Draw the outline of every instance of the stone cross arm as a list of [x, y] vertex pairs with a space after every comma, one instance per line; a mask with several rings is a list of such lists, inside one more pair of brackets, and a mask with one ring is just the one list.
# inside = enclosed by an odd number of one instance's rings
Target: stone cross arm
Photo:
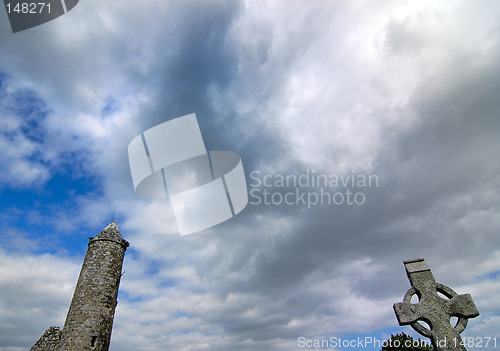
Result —
[[[441, 307], [446, 315], [460, 317], [473, 318], [479, 315], [478, 311], [474, 303], [470, 294], [465, 294], [461, 295], [457, 295], [448, 300], [443, 300]], [[427, 304], [414, 304], [405, 301], [400, 303], [395, 303], [394, 308], [398, 321], [400, 325], [409, 325], [419, 320], [423, 320], [429, 323], [427, 316], [429, 309]]]

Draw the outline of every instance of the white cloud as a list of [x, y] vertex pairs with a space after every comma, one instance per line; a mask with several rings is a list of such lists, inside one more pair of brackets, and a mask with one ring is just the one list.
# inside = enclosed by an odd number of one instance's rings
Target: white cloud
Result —
[[2, 165], [2, 171], [0, 175], [0, 185], [9, 185], [16, 188], [36, 186], [45, 183], [50, 175], [48, 168], [43, 163], [40, 159], [40, 150], [41, 144], [28, 136], [22, 132], [22, 128], [26, 128], [26, 123], [21, 117], [10, 114], [6, 111], [4, 106], [0, 106], [0, 111], [5, 117], [1, 119], [0, 126], [0, 149], [3, 151], [0, 154], [0, 165]]
[[[78, 275], [79, 269], [79, 264], [68, 258], [57, 257], [50, 255], [19, 255], [7, 252], [0, 248], [0, 293], [2, 297], [0, 301], [0, 317], [2, 326], [0, 334], [0, 344], [2, 350], [18, 350], [25, 349], [27, 345], [34, 344], [42, 334], [45, 329], [52, 325], [58, 325], [62, 327]], [[19, 325], [23, 325], [23, 332], [19, 333]]]

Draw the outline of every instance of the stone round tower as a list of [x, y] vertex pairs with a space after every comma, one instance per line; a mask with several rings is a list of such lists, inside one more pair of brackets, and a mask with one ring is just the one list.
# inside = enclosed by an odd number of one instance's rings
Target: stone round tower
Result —
[[126, 249], [130, 244], [122, 238], [114, 221], [96, 236], [89, 238], [88, 248], [74, 293], [62, 333], [60, 350], [83, 351], [108, 351], [110, 340], [119, 285], [122, 272], [122, 265]]

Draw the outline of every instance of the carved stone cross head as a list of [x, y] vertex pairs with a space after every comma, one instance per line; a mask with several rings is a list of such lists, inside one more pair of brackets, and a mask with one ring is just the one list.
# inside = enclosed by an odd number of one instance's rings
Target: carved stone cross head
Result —
[[[443, 351], [448, 350], [466, 350], [460, 337], [460, 333], [466, 328], [468, 318], [478, 317], [479, 313], [470, 294], [459, 295], [449, 287], [436, 282], [429, 267], [423, 258], [403, 261], [412, 287], [406, 293], [402, 303], [396, 303], [393, 307], [400, 325], [409, 325], [419, 333], [431, 339], [435, 350]], [[449, 319], [454, 316], [458, 318], [456, 325], [452, 326]], [[419, 303], [411, 303], [412, 295], [418, 295]], [[418, 322], [421, 321], [425, 322], [430, 326], [430, 330]], [[438, 293], [442, 294], [446, 299], [442, 297]]]

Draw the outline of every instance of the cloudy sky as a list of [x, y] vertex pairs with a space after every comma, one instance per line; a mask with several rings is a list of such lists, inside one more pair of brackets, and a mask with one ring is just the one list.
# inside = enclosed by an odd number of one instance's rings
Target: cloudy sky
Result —
[[[115, 219], [123, 237], [129, 241], [110, 349], [114, 351], [207, 350], [300, 350], [298, 339], [375, 337], [382, 341], [398, 331], [412, 333], [410, 327], [399, 327], [392, 308], [409, 287], [402, 260], [424, 256], [438, 281], [474, 298], [481, 315], [471, 321], [463, 336], [478, 338], [497, 337], [500, 318], [500, 4], [496, 1], [334, 1], [322, 0], [224, 1], [82, 0], [70, 13], [43, 25], [13, 35], [4, 8], [0, 18], [0, 351], [27, 351], [50, 325], [62, 327], [89, 238]], [[127, 146], [137, 134], [162, 122], [195, 112], [208, 150], [231, 150], [241, 155], [252, 203], [233, 219], [199, 233], [181, 237], [169, 201], [144, 199], [135, 194], [129, 170]], [[275, 183], [280, 175], [294, 177], [312, 173], [338, 179], [376, 177], [377, 183], [317, 187]], [[288, 193], [318, 194], [322, 191], [336, 195], [337, 203], [305, 205], [300, 201], [290, 204], [278, 200]], [[348, 191], [358, 195], [356, 203], [340, 200]], [[275, 196], [272, 203], [263, 203], [264, 190]], [[380, 350], [370, 345], [359, 350]], [[267, 175], [268, 185], [259, 184]]]

